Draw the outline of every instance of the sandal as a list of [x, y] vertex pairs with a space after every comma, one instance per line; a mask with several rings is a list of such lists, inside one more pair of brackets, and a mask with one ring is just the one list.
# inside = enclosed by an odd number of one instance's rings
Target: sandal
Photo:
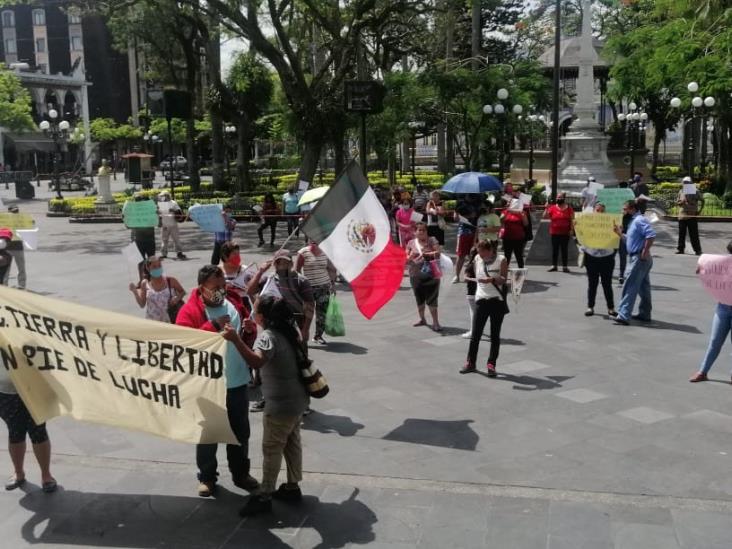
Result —
[[435, 332], [440, 332], [442, 331], [442, 327], [439, 325], [434, 325], [430, 328]]
[[16, 476], [12, 476], [6, 481], [5, 488], [8, 491], [16, 489], [24, 485], [26, 481], [25, 477], [18, 479]]
[[426, 321], [425, 320], [421, 320], [414, 324], [413, 323], [413, 327], [425, 326], [426, 325]]
[[42, 483], [42, 488], [43, 492], [47, 493], [51, 493], [57, 490], [57, 481], [54, 479], [51, 480], [46, 482]]

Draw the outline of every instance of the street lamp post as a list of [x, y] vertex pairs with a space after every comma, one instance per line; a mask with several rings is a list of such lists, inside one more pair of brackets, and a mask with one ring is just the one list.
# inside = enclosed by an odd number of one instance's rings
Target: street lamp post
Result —
[[640, 111], [636, 103], [632, 102], [628, 105], [629, 112], [626, 114], [622, 113], [618, 115], [619, 122], [626, 122], [626, 128], [630, 153], [630, 173], [629, 177], [632, 179], [635, 172], [635, 157], [636, 145], [639, 139], [639, 135], [645, 135], [645, 125], [648, 119], [647, 113]]
[[534, 157], [534, 124], [539, 123], [544, 124], [544, 117], [534, 114], [528, 115], [529, 141], [529, 182], [533, 185], [533, 169], [535, 160]]
[[53, 175], [53, 180], [56, 187], [56, 199], [63, 199], [60, 186], [60, 179], [58, 171], [58, 160], [61, 150], [61, 143], [66, 141], [69, 135], [70, 125], [68, 121], [64, 120], [58, 120], [60, 114], [53, 108], [48, 111], [48, 116], [49, 120], [43, 120], [39, 125], [40, 129], [47, 135], [51, 137], [54, 143], [54, 153], [52, 157]]
[[[683, 125], [685, 131], [688, 124], [692, 122], [692, 129], [689, 135], [689, 144], [687, 150], [687, 164], [690, 178], [694, 179], [694, 171], [696, 140], [696, 127], [697, 111], [703, 107], [707, 107], [703, 112], [700, 170], [703, 175], [706, 171], [706, 149], [708, 116], [708, 112], [716, 103], [715, 98], [710, 96], [703, 99], [701, 96], [694, 96], [691, 101], [691, 117], [686, 120]], [[692, 94], [698, 93], [699, 88], [698, 82], [690, 82], [687, 86], [687, 90]], [[682, 103], [681, 98], [675, 97], [670, 100], [670, 106], [675, 109], [681, 107]]]
[[[499, 179], [503, 181], [505, 169], [505, 141], [506, 119], [502, 116], [496, 119], [498, 122], [498, 130], [497, 141], [499, 172]], [[483, 114], [487, 116], [492, 114], [501, 115], [506, 114], [506, 108], [500, 101], [508, 100], [509, 94], [508, 90], [504, 88], [500, 88], [496, 95], [499, 101], [494, 105], [487, 104], [483, 106]], [[519, 103], [513, 106], [512, 111], [514, 114], [519, 115], [523, 112], [523, 108]]]

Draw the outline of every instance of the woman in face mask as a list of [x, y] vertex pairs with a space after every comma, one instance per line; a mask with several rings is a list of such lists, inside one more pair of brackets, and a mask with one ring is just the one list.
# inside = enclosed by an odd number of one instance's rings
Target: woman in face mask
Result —
[[410, 199], [403, 199], [396, 214], [396, 221], [397, 223], [401, 247], [405, 249], [409, 241], [414, 240], [415, 232], [415, 222], [411, 219], [415, 211], [414, 210]]
[[175, 320], [170, 314], [178, 309], [186, 292], [176, 278], [163, 276], [162, 259], [158, 256], [151, 256], [144, 262], [143, 271], [143, 279], [139, 285], [130, 282], [129, 288], [140, 308], [145, 308], [145, 318], [174, 324]]
[[556, 204], [549, 206], [545, 211], [543, 217], [550, 219], [550, 232], [552, 243], [552, 267], [548, 272], [556, 272], [557, 270], [559, 252], [561, 249], [563, 270], [565, 273], [569, 273], [568, 262], [568, 248], [569, 240], [573, 230], [574, 214], [573, 208], [566, 203], [566, 196], [563, 192], [557, 195]]
[[7, 250], [8, 247], [13, 237], [13, 233], [11, 229], [3, 228], [0, 231], [0, 284], [4, 283], [5, 275], [10, 268], [13, 258]]

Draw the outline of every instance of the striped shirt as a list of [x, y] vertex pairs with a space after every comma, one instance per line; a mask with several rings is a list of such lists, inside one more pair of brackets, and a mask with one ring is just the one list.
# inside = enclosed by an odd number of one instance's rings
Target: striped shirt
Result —
[[313, 287], [317, 286], [330, 285], [331, 279], [327, 268], [329, 261], [325, 254], [315, 255], [309, 246], [301, 249], [298, 253], [303, 258], [302, 271], [303, 275]]

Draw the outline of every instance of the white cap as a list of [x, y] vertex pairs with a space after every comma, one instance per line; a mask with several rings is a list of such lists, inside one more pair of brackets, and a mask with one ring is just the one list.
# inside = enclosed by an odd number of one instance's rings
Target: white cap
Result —
[[587, 181], [590, 182], [596, 182], [596, 180], [594, 176], [589, 176], [591, 177], [588, 177]]
[[686, 176], [682, 179], [682, 183], [692, 183], [692, 181], [691, 177], [687, 176]]

